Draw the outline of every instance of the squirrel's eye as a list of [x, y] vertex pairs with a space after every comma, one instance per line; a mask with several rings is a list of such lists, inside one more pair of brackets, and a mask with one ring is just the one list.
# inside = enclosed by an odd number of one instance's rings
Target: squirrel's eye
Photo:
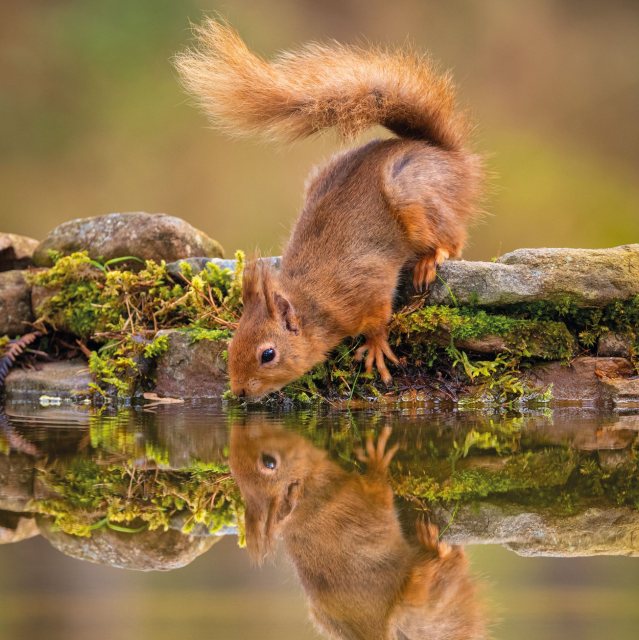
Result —
[[261, 460], [264, 467], [270, 470], [275, 470], [277, 466], [277, 460], [273, 456], [266, 454], [262, 454]]
[[263, 351], [261, 355], [261, 362], [263, 363], [267, 363], [272, 361], [275, 357], [276, 353], [274, 349], [272, 348], [268, 348]]

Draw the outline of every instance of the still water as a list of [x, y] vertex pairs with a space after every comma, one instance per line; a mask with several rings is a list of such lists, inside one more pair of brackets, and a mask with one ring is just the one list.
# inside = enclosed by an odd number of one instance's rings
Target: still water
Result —
[[639, 633], [639, 535], [638, 412], [604, 413], [564, 408], [525, 413], [439, 412], [416, 408], [397, 410], [318, 410], [278, 412], [214, 405], [151, 405], [102, 414], [84, 407], [8, 406], [0, 422], [0, 574], [0, 640], [28, 639], [231, 638], [484, 638], [637, 639]]

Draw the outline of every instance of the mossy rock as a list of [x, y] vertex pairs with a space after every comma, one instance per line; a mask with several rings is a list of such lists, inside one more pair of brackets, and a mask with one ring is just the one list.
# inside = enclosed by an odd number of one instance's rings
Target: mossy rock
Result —
[[91, 258], [103, 261], [132, 256], [142, 261], [149, 260], [169, 262], [194, 256], [223, 257], [223, 250], [220, 244], [182, 219], [164, 214], [150, 214], [142, 212], [114, 213], [88, 218], [80, 218], [63, 223], [51, 231], [34, 252], [33, 261], [38, 266], [49, 266], [53, 263], [51, 252], [65, 255], [80, 251], [87, 251]]
[[397, 345], [404, 343], [412, 344], [414, 352], [425, 345], [435, 342], [441, 345], [454, 344], [457, 348], [479, 353], [490, 353], [509, 352], [521, 357], [529, 357], [547, 360], [560, 360], [569, 358], [575, 351], [576, 341], [563, 322], [519, 319], [500, 314], [492, 314], [480, 309], [441, 306], [428, 306], [409, 313], [400, 313], [395, 316], [391, 326], [393, 342]]

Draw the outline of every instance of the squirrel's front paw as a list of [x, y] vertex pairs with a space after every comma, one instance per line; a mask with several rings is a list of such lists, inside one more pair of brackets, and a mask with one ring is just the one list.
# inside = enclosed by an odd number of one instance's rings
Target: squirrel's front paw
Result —
[[356, 452], [357, 458], [362, 462], [366, 463], [369, 471], [373, 471], [382, 473], [386, 473], [392, 459], [399, 448], [397, 443], [386, 452], [386, 448], [390, 435], [392, 431], [391, 427], [387, 426], [383, 428], [375, 446], [373, 435], [368, 435], [365, 444], [365, 449], [358, 449]]
[[366, 336], [366, 343], [357, 349], [354, 357], [356, 361], [361, 361], [366, 353], [365, 366], [366, 373], [371, 373], [373, 364], [374, 362], [383, 381], [387, 386], [392, 381], [392, 377], [385, 363], [384, 356], [397, 365], [399, 361], [389, 346], [386, 336], [378, 334]]

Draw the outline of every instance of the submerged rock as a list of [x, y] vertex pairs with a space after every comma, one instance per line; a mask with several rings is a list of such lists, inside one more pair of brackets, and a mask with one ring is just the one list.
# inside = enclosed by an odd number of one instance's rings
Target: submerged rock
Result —
[[31, 308], [31, 287], [27, 284], [23, 272], [18, 270], [0, 272], [0, 336], [6, 334], [10, 336], [20, 335], [29, 331], [29, 325], [34, 319]]
[[18, 399], [27, 400], [40, 400], [42, 404], [53, 404], [67, 398], [78, 399], [88, 395], [91, 378], [88, 365], [84, 360], [72, 360], [51, 362], [40, 365], [38, 369], [13, 369], [6, 378], [4, 391], [7, 398], [14, 401]]
[[32, 264], [32, 257], [35, 250], [39, 243], [37, 240], [24, 236], [8, 233], [0, 233], [0, 271], [20, 269], [24, 269]]
[[561, 249], [557, 248], [521, 249], [508, 253], [494, 262], [449, 261], [443, 264], [439, 271], [439, 277], [432, 286], [428, 300], [428, 304], [476, 304], [482, 306], [501, 306], [542, 301], [553, 302], [562, 302], [568, 299], [577, 306], [592, 306], [603, 307], [617, 300], [625, 300], [639, 294], [639, 243], [606, 249]]
[[182, 219], [164, 214], [151, 214], [140, 212], [114, 213], [95, 217], [75, 219], [57, 226], [39, 245], [34, 254], [34, 263], [38, 266], [51, 266], [49, 254], [51, 250], [67, 254], [85, 249], [92, 258], [106, 260], [127, 256], [134, 256], [143, 260], [151, 259], [157, 262], [164, 260], [169, 262], [194, 256], [206, 256], [220, 258], [224, 255], [220, 244]]
[[227, 382], [226, 366], [223, 355], [229, 345], [226, 340], [201, 339], [194, 341], [193, 336], [186, 332], [174, 330], [160, 331], [157, 336], [168, 335], [168, 350], [158, 359], [156, 385], [155, 391], [159, 396], [185, 398], [219, 398], [226, 388]]
[[48, 518], [38, 517], [38, 523], [41, 533], [54, 547], [66, 555], [82, 560], [114, 567], [143, 571], [165, 571], [184, 567], [211, 548], [220, 538], [214, 537], [206, 537], [187, 535], [171, 529], [167, 530], [144, 531], [136, 533], [124, 533], [105, 528], [92, 532], [91, 537], [74, 536], [55, 529]]

